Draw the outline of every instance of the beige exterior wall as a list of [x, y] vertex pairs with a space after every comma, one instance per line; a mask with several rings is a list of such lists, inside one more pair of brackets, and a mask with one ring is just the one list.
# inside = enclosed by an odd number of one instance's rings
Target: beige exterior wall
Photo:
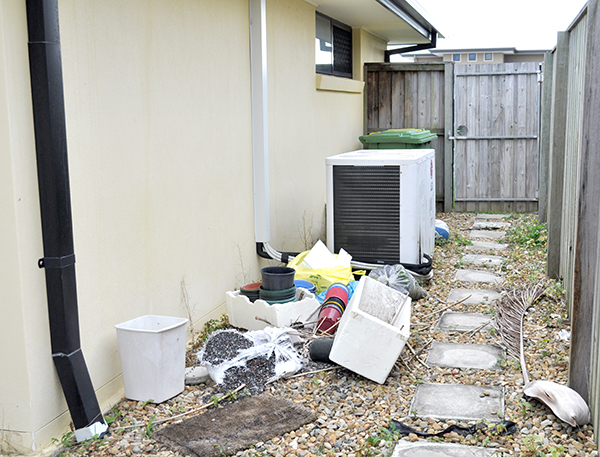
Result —
[[[114, 0], [59, 0], [78, 295], [82, 350], [103, 411], [124, 395], [115, 324], [146, 314], [192, 317], [194, 329], [200, 330], [204, 322], [225, 312], [225, 292], [257, 278], [266, 262], [255, 255], [253, 204], [248, 1]], [[25, 3], [17, 0], [0, 1], [0, 177], [0, 234], [2, 307], [0, 341], [0, 362], [8, 368], [0, 378], [0, 417], [3, 440], [21, 452], [38, 450], [66, 432], [70, 418], [51, 357], [44, 272], [36, 267], [42, 250], [29, 76]], [[363, 95], [361, 91], [317, 90], [314, 58], [315, 6], [300, 0], [267, 1], [271, 228], [271, 243], [277, 250], [304, 250], [306, 234], [314, 241], [325, 234], [325, 157], [361, 147], [358, 139], [363, 127]], [[361, 30], [354, 30], [361, 46], [354, 50], [359, 62], [383, 60], [384, 41]], [[183, 302], [184, 289], [189, 299], [189, 310]]]

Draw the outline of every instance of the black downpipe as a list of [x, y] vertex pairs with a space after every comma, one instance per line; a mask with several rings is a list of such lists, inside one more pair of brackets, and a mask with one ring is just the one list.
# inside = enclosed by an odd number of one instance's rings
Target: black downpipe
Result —
[[391, 50], [385, 50], [384, 62], [389, 63], [391, 55], [400, 54], [422, 50], [435, 48], [437, 44], [437, 32], [432, 32], [432, 39], [430, 43], [422, 44]]
[[67, 147], [58, 8], [57, 0], [26, 0], [28, 29], [30, 69], [40, 205], [44, 255], [37, 265], [45, 271], [52, 356], [70, 412], [75, 429], [82, 429], [95, 423], [104, 421], [85, 362], [80, 344], [72, 221], [67, 156]]

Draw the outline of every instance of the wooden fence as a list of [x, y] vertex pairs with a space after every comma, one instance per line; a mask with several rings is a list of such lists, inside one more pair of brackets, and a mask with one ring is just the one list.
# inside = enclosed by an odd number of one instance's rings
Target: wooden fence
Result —
[[[583, 396], [590, 404], [595, 428], [600, 427], [600, 310], [600, 224], [600, 122], [600, 63], [597, 57], [600, 52], [600, 19], [597, 0], [591, 0], [567, 31], [559, 34], [557, 46], [545, 60], [546, 74], [542, 110], [542, 134], [545, 140], [541, 145], [541, 176], [545, 197], [540, 199], [540, 218], [548, 223], [548, 275], [563, 280], [572, 328], [569, 385]], [[551, 84], [547, 83], [551, 72]]]
[[452, 212], [452, 144], [445, 131], [452, 129], [452, 64], [374, 64], [365, 64], [366, 89], [365, 118], [365, 133], [395, 128], [422, 128], [437, 134], [438, 138], [432, 141], [430, 147], [436, 150], [436, 185], [437, 211]]

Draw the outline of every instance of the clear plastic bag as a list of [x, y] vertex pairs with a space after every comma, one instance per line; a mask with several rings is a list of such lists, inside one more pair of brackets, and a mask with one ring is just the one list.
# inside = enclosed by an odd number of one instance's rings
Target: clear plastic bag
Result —
[[408, 295], [411, 299], [416, 300], [426, 297], [427, 293], [420, 286], [412, 275], [401, 265], [397, 264], [398, 265], [386, 265], [382, 267], [374, 269], [370, 272], [368, 276], [381, 282], [404, 294]]
[[[235, 332], [245, 339], [251, 342], [249, 347], [243, 347], [232, 357], [217, 363], [210, 363], [206, 355], [206, 348], [210, 343], [210, 337], [203, 349], [197, 354], [201, 364], [205, 365], [211, 378], [218, 384], [223, 382], [227, 370], [233, 367], [245, 367], [248, 361], [255, 358], [262, 357], [267, 359], [274, 355], [275, 361], [275, 375], [267, 380], [270, 382], [298, 372], [303, 366], [302, 358], [293, 345], [303, 341], [296, 330], [290, 328], [266, 327], [265, 329], [247, 332], [242, 334], [236, 330], [225, 330], [225, 332]], [[220, 333], [215, 332], [212, 336]]]

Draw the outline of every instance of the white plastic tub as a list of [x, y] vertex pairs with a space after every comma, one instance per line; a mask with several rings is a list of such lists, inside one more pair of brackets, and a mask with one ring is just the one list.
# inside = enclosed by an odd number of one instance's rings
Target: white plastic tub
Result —
[[153, 315], [147, 315], [116, 325], [125, 393], [125, 397], [132, 400], [160, 403], [182, 392], [185, 386], [186, 325], [188, 320], [184, 318]]
[[[248, 297], [239, 293], [239, 291], [230, 291], [226, 292], [229, 321], [233, 326], [249, 330], [261, 330], [268, 326], [266, 321], [277, 327], [286, 327], [296, 322], [301, 322], [316, 321], [318, 316], [318, 312], [321, 306], [313, 294], [303, 289], [296, 289], [296, 295], [297, 301], [275, 304], [271, 305], [263, 300], [259, 299], [252, 303]], [[256, 320], [257, 317], [264, 320]]]
[[397, 360], [410, 334], [411, 298], [367, 276], [363, 276], [339, 322], [338, 327], [329, 357], [334, 362], [377, 383], [383, 384]]

